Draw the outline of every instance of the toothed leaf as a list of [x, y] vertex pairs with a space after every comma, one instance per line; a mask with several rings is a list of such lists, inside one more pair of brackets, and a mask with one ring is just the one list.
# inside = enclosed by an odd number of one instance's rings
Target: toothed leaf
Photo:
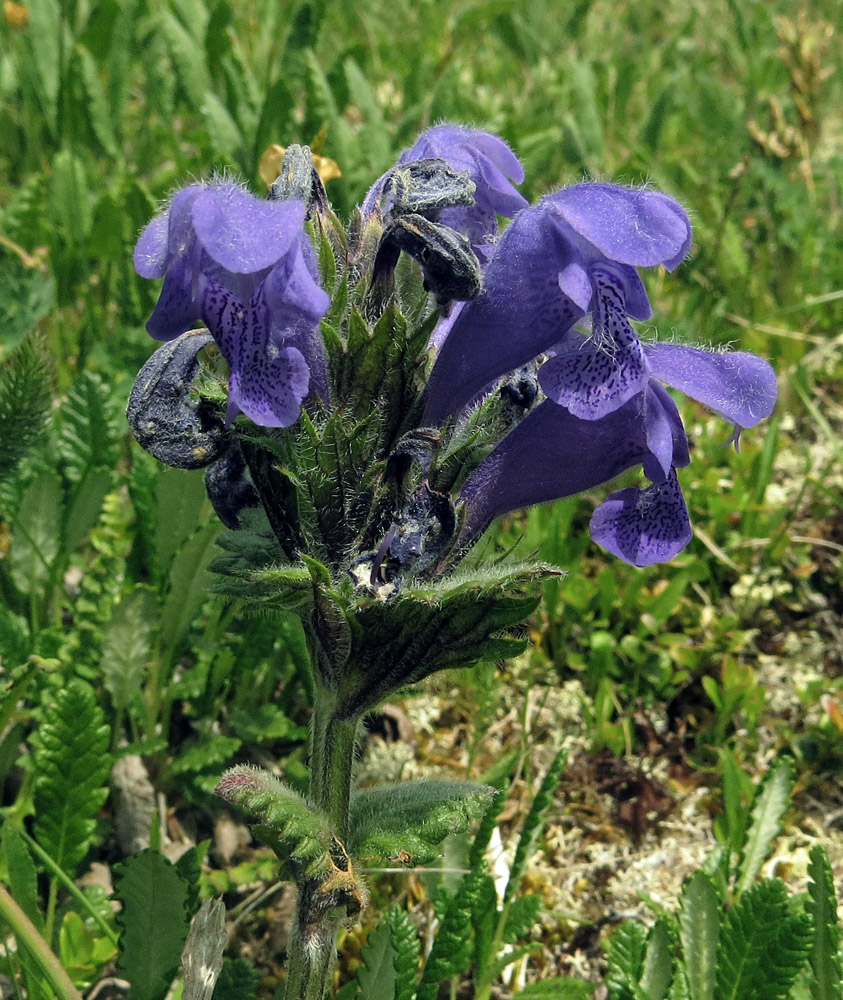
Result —
[[789, 760], [785, 760], [767, 774], [754, 799], [749, 827], [743, 847], [735, 894], [740, 895], [752, 885], [770, 851], [771, 845], [780, 832], [782, 818], [788, 806], [793, 783], [793, 767]]
[[62, 690], [46, 689], [40, 724], [31, 741], [34, 778], [35, 838], [60, 868], [72, 874], [91, 846], [96, 832], [96, 818], [108, 795], [107, 783], [112, 760], [109, 750], [110, 732], [91, 686], [80, 679], [74, 679]]
[[122, 904], [116, 918], [122, 929], [118, 964], [122, 974], [131, 983], [130, 1000], [163, 1000], [178, 970], [190, 922], [187, 910], [188, 884], [169, 861], [152, 849], [146, 849], [115, 866], [115, 895]]
[[807, 909], [813, 920], [813, 938], [810, 956], [810, 963], [814, 974], [810, 985], [812, 1000], [840, 1000], [843, 977], [839, 952], [840, 936], [837, 906], [832, 871], [826, 851], [820, 844], [811, 849], [808, 871], [810, 878], [808, 885], [809, 898]]
[[441, 855], [438, 847], [449, 833], [462, 832], [484, 813], [494, 793], [492, 788], [467, 782], [416, 781], [361, 790], [351, 795], [349, 847], [354, 856], [366, 859], [372, 858], [411, 866], [428, 863]]

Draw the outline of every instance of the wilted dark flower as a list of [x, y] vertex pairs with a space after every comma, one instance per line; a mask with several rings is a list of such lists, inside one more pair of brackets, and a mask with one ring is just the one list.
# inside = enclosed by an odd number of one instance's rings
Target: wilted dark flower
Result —
[[310, 391], [328, 399], [327, 369], [316, 325], [329, 306], [329, 296], [317, 285], [314, 252], [303, 229], [306, 207], [298, 200], [261, 201], [229, 181], [192, 185], [177, 192], [167, 210], [144, 229], [135, 249], [134, 264], [141, 277], [165, 277], [161, 295], [146, 328], [154, 338], [167, 341], [178, 336], [200, 318], [207, 326], [230, 367], [228, 421], [242, 411], [260, 426], [289, 426], [297, 420], [302, 401]]
[[397, 165], [376, 181], [366, 196], [361, 208], [364, 217], [378, 205], [385, 192], [389, 195], [389, 180], [406, 165], [430, 158], [443, 160], [456, 171], [465, 171], [475, 186], [473, 204], [455, 204], [452, 197], [437, 214], [437, 221], [467, 237], [481, 260], [488, 256], [498, 232], [497, 215], [510, 218], [529, 204], [512, 184], [524, 181], [524, 171], [518, 159], [503, 140], [487, 132], [450, 125], [440, 125], [425, 131], [412, 146], [401, 154]]
[[741, 430], [770, 415], [776, 399], [776, 374], [764, 360], [747, 353], [716, 354], [677, 344], [652, 344], [643, 346], [650, 375], [644, 389], [606, 415], [593, 420], [582, 419], [551, 400], [544, 401], [509, 432], [467, 481], [459, 497], [466, 510], [460, 546], [468, 545], [496, 516], [521, 507], [577, 494], [607, 481], [639, 464], [652, 483], [644, 489], [628, 488], [613, 493], [595, 511], [591, 521], [592, 538], [622, 560], [641, 566], [672, 559], [691, 539], [690, 522], [675, 470], [689, 464], [688, 442], [677, 408], [660, 381], [679, 389], [716, 411], [736, 426], [735, 441]]
[[[426, 393], [425, 423], [436, 427], [496, 379], [550, 350], [557, 355], [543, 367], [539, 378], [546, 394], [576, 415], [590, 420], [605, 416], [644, 389], [650, 374], [641, 344], [627, 317], [643, 321], [652, 315], [649, 300], [635, 268], [663, 265], [671, 270], [684, 259], [691, 242], [690, 225], [682, 206], [659, 192], [600, 184], [582, 184], [551, 194], [534, 207], [519, 213], [500, 239], [484, 274], [484, 292], [445, 322], [445, 329], [434, 333], [434, 343], [441, 346]], [[591, 322], [591, 337], [572, 340], [567, 336], [589, 315]]]

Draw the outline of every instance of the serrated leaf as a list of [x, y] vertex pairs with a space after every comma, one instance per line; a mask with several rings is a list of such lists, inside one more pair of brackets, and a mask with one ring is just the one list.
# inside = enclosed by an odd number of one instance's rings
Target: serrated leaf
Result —
[[212, 91], [208, 91], [204, 96], [201, 107], [201, 112], [207, 128], [212, 148], [218, 153], [234, 156], [243, 148], [243, 137], [239, 127], [223, 103]]
[[396, 987], [395, 964], [395, 950], [392, 943], [392, 931], [387, 923], [381, 922], [371, 931], [361, 952], [362, 965], [357, 969], [356, 978], [363, 997], [367, 1000], [395, 1000]]
[[649, 1000], [664, 1000], [669, 990], [673, 977], [673, 947], [666, 921], [659, 919], [648, 934], [641, 985]]
[[463, 974], [468, 970], [473, 954], [473, 932], [471, 914], [482, 882], [487, 876], [481, 872], [472, 872], [464, 877], [457, 891], [451, 898], [441, 918], [441, 922], [432, 947], [424, 966], [416, 995], [416, 1000], [438, 1000], [441, 981]]
[[51, 372], [49, 358], [42, 340], [33, 337], [26, 339], [0, 366], [0, 483], [11, 478], [21, 460], [33, 450], [47, 426], [51, 403]]
[[395, 987], [394, 1000], [413, 1000], [415, 993], [415, 984], [421, 948], [418, 932], [407, 912], [397, 906], [389, 909], [381, 918], [382, 923], [390, 927], [392, 934], [392, 943], [394, 951]]
[[155, 520], [156, 568], [161, 575], [166, 574], [176, 553], [196, 530], [206, 498], [203, 476], [201, 470], [187, 471], [158, 466], [155, 487]]
[[8, 558], [8, 564], [15, 584], [23, 593], [38, 594], [42, 589], [51, 571], [52, 565], [59, 553], [61, 532], [60, 519], [64, 496], [59, 475], [52, 470], [45, 470], [31, 482], [24, 493], [12, 526], [12, 546]]
[[256, 1000], [260, 976], [258, 970], [243, 959], [224, 960], [222, 970], [213, 993], [213, 1000]]
[[213, 579], [209, 566], [215, 554], [215, 545], [220, 529], [218, 524], [211, 522], [199, 528], [177, 553], [170, 568], [167, 593], [161, 617], [162, 642], [171, 655], [177, 650], [208, 592]]
[[152, 592], [142, 585], [137, 585], [135, 589], [124, 595], [106, 625], [102, 651], [101, 670], [104, 686], [111, 696], [115, 708], [119, 711], [126, 711], [137, 699], [145, 669], [151, 654], [152, 625], [155, 615], [155, 604]]
[[519, 890], [527, 865], [546, 824], [548, 811], [552, 802], [567, 761], [567, 752], [559, 750], [552, 762], [531, 804], [530, 809], [522, 827], [515, 853], [510, 869], [510, 874], [505, 892], [504, 903], [508, 902]]
[[39, 931], [43, 931], [43, 917], [40, 911], [38, 899], [37, 872], [27, 847], [17, 827], [11, 821], [5, 821], [2, 830], [2, 848], [7, 870], [7, 879], [12, 896], [29, 919]]
[[810, 850], [808, 894], [807, 909], [813, 920], [813, 938], [810, 956], [810, 964], [813, 971], [810, 987], [812, 1000], [839, 1000], [843, 981], [839, 951], [840, 939], [837, 905], [832, 872], [826, 851], [820, 844]]
[[73, 492], [71, 503], [67, 512], [64, 529], [64, 546], [69, 551], [73, 551], [81, 541], [87, 537], [99, 518], [104, 500], [113, 485], [114, 475], [110, 469], [91, 469]]
[[96, 831], [96, 817], [108, 795], [107, 781], [112, 759], [109, 751], [110, 731], [92, 688], [82, 680], [72, 679], [63, 690], [46, 689], [40, 724], [31, 739], [34, 782], [35, 838], [61, 869], [72, 873], [88, 851]]
[[72, 483], [78, 484], [91, 469], [113, 470], [119, 454], [117, 412], [110, 389], [101, 376], [91, 372], [84, 372], [76, 378], [70, 391], [60, 410], [59, 451], [64, 462], [68, 477]]
[[332, 836], [328, 820], [316, 811], [299, 795], [272, 775], [258, 768], [241, 765], [226, 771], [216, 788], [217, 794], [253, 815], [273, 833], [273, 846], [282, 861], [288, 858], [305, 868], [306, 877], [313, 878], [330, 871], [332, 865], [330, 854]]
[[691, 1000], [712, 1000], [715, 980], [716, 954], [722, 911], [713, 882], [704, 872], [698, 871], [687, 882], [682, 892], [679, 919], [679, 930], [683, 956], [683, 961], [687, 976]]
[[427, 864], [439, 855], [438, 846], [449, 833], [463, 832], [476, 819], [483, 815], [494, 793], [494, 789], [467, 782], [415, 781], [392, 785], [385, 785], [353, 792], [351, 800], [348, 844], [351, 853], [360, 858], [375, 858], [408, 865]]
[[118, 156], [118, 148], [110, 117], [109, 106], [103, 84], [100, 78], [95, 60], [86, 47], [78, 43], [74, 49], [75, 69], [82, 84], [87, 102], [87, 112], [93, 132], [105, 152], [112, 156]]
[[537, 894], [526, 894], [515, 897], [509, 907], [503, 932], [503, 941], [513, 944], [526, 936], [537, 922], [542, 908], [542, 897]]
[[647, 933], [646, 928], [641, 924], [634, 921], [626, 921], [617, 928], [610, 939], [607, 950], [608, 968], [606, 978], [609, 1000], [639, 1000], [639, 987], [643, 973]]
[[115, 895], [122, 905], [116, 919], [122, 930], [118, 966], [131, 985], [130, 1000], [163, 1000], [178, 970], [183, 947], [187, 938], [189, 923], [186, 907], [188, 887], [171, 863], [154, 850], [146, 849], [115, 866]]
[[173, 762], [171, 766], [172, 773], [176, 775], [193, 773], [206, 770], [210, 767], [222, 764], [231, 758], [241, 746], [239, 738], [217, 734], [202, 740], [180, 754]]
[[71, 246], [81, 247], [86, 241], [92, 223], [91, 192], [96, 187], [90, 183], [83, 161], [67, 149], [62, 149], [55, 156], [53, 163], [53, 176], [50, 206], [53, 219], [64, 237]]
[[535, 982], [527, 985], [516, 995], [521, 1000], [590, 1000], [595, 989], [594, 984], [572, 977], [560, 977]]
[[788, 759], [778, 765], [766, 776], [753, 802], [750, 823], [744, 843], [735, 891], [738, 896], [752, 885], [770, 851], [771, 846], [781, 829], [781, 820], [788, 807], [793, 783], [793, 766]]
[[811, 949], [811, 925], [809, 917], [803, 913], [794, 914], [789, 910], [786, 887], [780, 880], [768, 879], [751, 886], [730, 909], [720, 933], [715, 993], [718, 1000], [784, 1000]]
[[167, 10], [162, 10], [160, 17], [161, 29], [169, 50], [173, 68], [193, 110], [198, 111], [202, 106], [205, 95], [212, 89], [203, 48], [185, 29], [176, 17]]

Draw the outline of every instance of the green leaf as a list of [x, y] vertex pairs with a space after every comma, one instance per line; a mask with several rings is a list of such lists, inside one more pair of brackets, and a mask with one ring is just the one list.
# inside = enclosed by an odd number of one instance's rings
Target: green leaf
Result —
[[718, 1000], [785, 1000], [792, 984], [810, 952], [812, 939], [810, 918], [804, 913], [792, 914], [788, 906], [786, 887], [780, 880], [770, 879], [755, 884], [742, 895], [729, 911], [721, 931], [718, 953], [715, 994]]
[[698, 871], [688, 880], [682, 892], [679, 919], [679, 930], [685, 968], [687, 975], [691, 1000], [712, 1000], [715, 980], [716, 954], [722, 912], [713, 881], [703, 871]]
[[245, 960], [241, 959], [224, 960], [221, 973], [214, 989], [213, 1000], [256, 1000], [260, 976], [258, 970]]
[[394, 952], [395, 984], [394, 1000], [413, 1000], [421, 947], [418, 932], [415, 925], [405, 910], [396, 906], [389, 909], [381, 918], [381, 922], [390, 927]]
[[363, 997], [367, 1000], [395, 1000], [396, 990], [395, 959], [395, 950], [392, 943], [392, 929], [386, 922], [380, 922], [370, 933], [361, 952], [362, 965], [357, 969], [356, 978]]
[[155, 490], [155, 519], [156, 567], [161, 577], [166, 574], [176, 553], [198, 527], [201, 512], [206, 501], [206, 495], [202, 471], [187, 471], [158, 466]]
[[110, 389], [102, 377], [92, 372], [84, 372], [76, 378], [70, 391], [60, 410], [59, 450], [71, 482], [78, 484], [91, 469], [113, 470], [119, 455], [119, 438], [120, 428], [117, 411]]
[[415, 1000], [437, 1000], [442, 981], [465, 973], [469, 968], [473, 954], [473, 932], [471, 915], [480, 893], [483, 882], [487, 877], [483, 872], [472, 872], [464, 877], [457, 892], [451, 897], [444, 911], [433, 945], [425, 963]]
[[97, 521], [101, 512], [104, 499], [112, 487], [114, 476], [113, 471], [106, 469], [92, 469], [81, 481], [73, 492], [71, 504], [67, 512], [64, 530], [64, 546], [67, 551], [73, 551], [81, 541], [87, 537]]
[[77, 44], [74, 49], [74, 68], [82, 84], [87, 102], [87, 111], [93, 133], [105, 152], [115, 158], [118, 154], [118, 148], [110, 116], [109, 106], [104, 86], [100, 78], [95, 60], [89, 51], [82, 44]]
[[813, 1000], [839, 1000], [843, 981], [839, 951], [840, 939], [837, 906], [832, 872], [826, 851], [821, 845], [816, 845], [810, 852], [807, 910], [813, 920], [813, 938], [810, 956], [810, 964], [813, 971], [810, 987]]
[[428, 863], [440, 855], [438, 847], [448, 834], [465, 831], [473, 821], [483, 815], [494, 793], [490, 787], [467, 782], [415, 781], [366, 789], [353, 793], [350, 808], [349, 849], [354, 856], [365, 859], [375, 858], [409, 866]]
[[526, 985], [523, 990], [517, 994], [518, 1000], [590, 1000], [595, 989], [594, 984], [574, 977], [560, 977], [543, 980]]
[[151, 654], [152, 623], [155, 617], [155, 602], [151, 591], [145, 586], [137, 585], [135, 589], [124, 595], [106, 625], [102, 651], [101, 669], [104, 686], [111, 696], [115, 708], [119, 711], [125, 711], [137, 700], [146, 666]]
[[647, 932], [643, 925], [634, 921], [626, 921], [618, 927], [610, 939], [607, 950], [608, 968], [606, 978], [609, 1000], [640, 1000], [640, 983], [643, 974]]
[[213, 92], [209, 91], [205, 94], [201, 107], [201, 111], [207, 127], [211, 145], [215, 152], [234, 157], [243, 147], [243, 136], [238, 125], [222, 102]]
[[13, 898], [39, 931], [43, 931], [43, 918], [39, 906], [36, 868], [18, 828], [7, 820], [2, 826], [2, 848], [7, 870], [8, 884]]
[[70, 246], [81, 247], [86, 241], [92, 221], [91, 191], [96, 189], [90, 182], [84, 164], [78, 157], [66, 148], [56, 153], [53, 164], [53, 178], [50, 204], [53, 220]]
[[188, 33], [177, 18], [169, 10], [163, 9], [160, 15], [160, 22], [162, 33], [168, 47], [173, 67], [193, 111], [199, 111], [206, 95], [211, 90], [211, 82], [202, 46]]
[[170, 570], [167, 593], [161, 618], [161, 627], [163, 646], [173, 655], [178, 649], [205, 598], [213, 580], [209, 567], [215, 553], [215, 543], [221, 527], [216, 523], [211, 522], [198, 529], [179, 551], [174, 559]]
[[[20, 346], [23, 339], [37, 329], [39, 323], [49, 312], [54, 302], [55, 290], [53, 279], [43, 263], [34, 255], [22, 256], [0, 246], [0, 361], [6, 352]], [[37, 341], [29, 346], [36, 349], [41, 363], [49, 375], [51, 360], [43, 344]], [[2, 215], [3, 228], [9, 228], [9, 224]], [[5, 419], [5, 409], [0, 417], [0, 427]], [[0, 390], [0, 407], [2, 403], [3, 390]], [[0, 385], [4, 379], [0, 369]], [[46, 378], [48, 389], [50, 379]]]
[[0, 366], [0, 483], [11, 478], [21, 460], [33, 450], [47, 426], [51, 403], [51, 371], [49, 357], [42, 339], [31, 337], [24, 340], [16, 350]]
[[534, 852], [537, 842], [543, 831], [547, 820], [547, 814], [567, 762], [567, 752], [560, 750], [552, 762], [531, 804], [530, 809], [522, 827], [515, 853], [510, 869], [510, 876], [505, 890], [504, 903], [509, 902], [518, 892], [530, 858]]
[[79, 679], [73, 679], [62, 689], [46, 688], [39, 727], [31, 738], [34, 781], [35, 838], [61, 869], [72, 874], [91, 846], [96, 830], [96, 818], [108, 795], [107, 783], [112, 760], [109, 750], [110, 732], [91, 686]]
[[130, 1000], [163, 1000], [178, 970], [182, 951], [188, 934], [189, 920], [186, 908], [188, 885], [169, 861], [152, 849], [146, 849], [115, 866], [115, 895], [122, 905], [116, 919], [122, 930], [118, 965], [122, 974], [131, 983]]
[[506, 921], [503, 932], [503, 941], [513, 944], [528, 935], [533, 927], [537, 923], [542, 907], [542, 897], [537, 894], [524, 894], [513, 899], [506, 916]]
[[655, 923], [648, 936], [641, 985], [649, 1000], [665, 1000], [673, 978], [673, 948], [667, 923], [661, 919]]
[[12, 543], [7, 565], [15, 584], [21, 592], [34, 599], [42, 592], [60, 548], [60, 518], [63, 495], [60, 477], [52, 470], [45, 470], [29, 483], [21, 498], [12, 526]]
[[738, 896], [752, 885], [770, 851], [771, 846], [781, 829], [781, 820], [787, 809], [793, 784], [793, 766], [789, 760], [784, 760], [767, 775], [759, 789], [753, 803], [750, 822], [742, 852], [736, 888]]
[[216, 789], [216, 794], [237, 805], [254, 816], [273, 833], [273, 846], [282, 861], [290, 859], [303, 868], [308, 879], [327, 873], [332, 867], [330, 853], [332, 837], [327, 819], [313, 810], [302, 797], [269, 773], [258, 768], [241, 765], [229, 770], [224, 774]]

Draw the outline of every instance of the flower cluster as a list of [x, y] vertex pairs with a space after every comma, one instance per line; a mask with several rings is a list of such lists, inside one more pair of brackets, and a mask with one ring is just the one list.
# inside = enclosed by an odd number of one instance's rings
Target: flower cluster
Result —
[[[677, 407], [665, 386], [679, 390], [718, 412], [736, 427], [732, 439], [771, 413], [776, 397], [775, 375], [767, 362], [747, 353], [717, 353], [673, 343], [642, 343], [630, 320], [649, 320], [653, 313], [638, 268], [676, 268], [689, 253], [692, 229], [683, 207], [659, 191], [600, 183], [580, 183], [548, 195], [532, 208], [514, 186], [525, 177], [518, 159], [501, 139], [484, 132], [446, 125], [430, 129], [373, 185], [361, 205], [357, 228], [367, 241], [333, 240], [340, 270], [359, 277], [359, 302], [366, 318], [377, 320], [392, 298], [400, 305], [393, 272], [402, 251], [417, 259], [430, 297], [421, 318], [440, 315], [428, 342], [430, 373], [417, 404], [392, 424], [427, 433], [432, 448], [465, 423], [491, 396], [512, 390], [513, 372], [520, 381], [518, 418], [501, 427], [482, 461], [467, 469], [453, 501], [440, 499], [427, 473], [435, 459], [423, 458], [423, 482], [397, 502], [386, 522], [377, 501], [369, 522], [380, 532], [373, 577], [388, 552], [402, 544], [401, 513], [421, 504], [436, 508], [436, 529], [456, 559], [500, 513], [591, 489], [639, 465], [650, 484], [613, 492], [595, 511], [590, 525], [594, 540], [625, 561], [641, 566], [670, 559], [688, 543], [692, 532], [676, 471], [689, 463], [689, 445]], [[343, 413], [348, 375], [332, 372], [318, 327], [331, 302], [319, 282], [305, 196], [273, 185], [271, 200], [260, 200], [233, 183], [222, 181], [183, 188], [141, 234], [135, 253], [135, 267], [143, 277], [164, 277], [163, 289], [147, 329], [158, 340], [176, 339], [198, 321], [204, 322], [230, 368], [226, 425], [240, 412], [262, 427], [291, 428], [302, 410]], [[395, 439], [386, 454], [372, 454], [371, 463], [394, 469]], [[379, 397], [368, 405], [387, 408], [405, 403]], [[348, 331], [342, 365], [349, 366], [353, 336]], [[498, 215], [513, 219], [498, 237]], [[458, 518], [443, 515], [443, 504], [456, 506]], [[443, 525], [454, 520], [453, 537], [445, 539]], [[428, 573], [435, 560], [415, 561]]]

